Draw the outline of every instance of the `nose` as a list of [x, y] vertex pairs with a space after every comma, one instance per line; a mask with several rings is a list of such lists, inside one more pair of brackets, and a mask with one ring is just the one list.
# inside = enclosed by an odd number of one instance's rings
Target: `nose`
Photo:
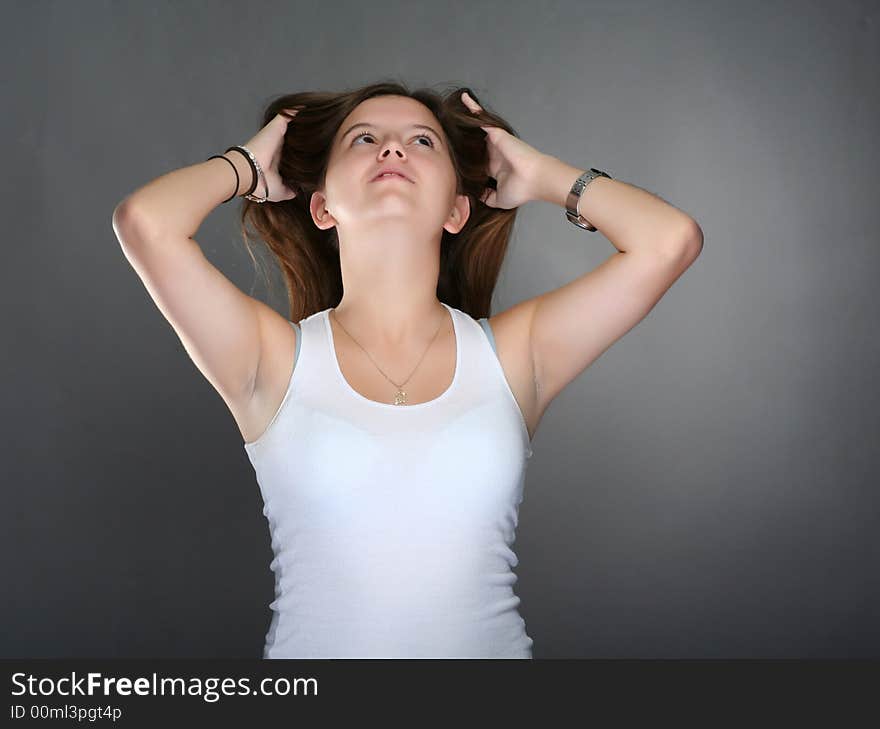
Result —
[[404, 156], [402, 145], [393, 139], [390, 139], [381, 146], [380, 158], [384, 159], [393, 151], [399, 158], [403, 158]]

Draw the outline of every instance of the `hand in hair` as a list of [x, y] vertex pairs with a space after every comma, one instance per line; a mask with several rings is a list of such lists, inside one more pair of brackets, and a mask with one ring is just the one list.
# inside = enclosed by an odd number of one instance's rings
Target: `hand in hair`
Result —
[[[284, 137], [287, 131], [288, 124], [300, 109], [285, 109], [284, 113], [280, 112], [249, 141], [245, 146], [251, 151], [262, 167], [268, 189], [268, 202], [277, 202], [289, 200], [296, 196], [296, 192], [285, 185], [279, 175], [278, 168]], [[260, 180], [254, 193], [260, 195], [266, 194]]]
[[[496, 181], [496, 189], [487, 188], [479, 199], [485, 204], [491, 207], [509, 209], [517, 207], [531, 200], [538, 199], [533, 182], [537, 179], [538, 172], [548, 156], [500, 127], [480, 125], [487, 136], [489, 163], [489, 173]], [[484, 110], [466, 91], [461, 94], [462, 103], [473, 113], [478, 113]]]

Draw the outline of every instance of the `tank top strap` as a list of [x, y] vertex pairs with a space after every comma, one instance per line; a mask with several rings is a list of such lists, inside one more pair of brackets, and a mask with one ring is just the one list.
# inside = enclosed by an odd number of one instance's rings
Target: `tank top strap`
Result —
[[301, 350], [302, 336], [301, 327], [299, 323], [294, 322], [290, 322], [296, 333], [296, 344], [294, 360], [294, 369], [299, 359], [300, 348]]
[[497, 348], [495, 343], [494, 334], [489, 323], [488, 318], [485, 317], [478, 319], [479, 324], [481, 325], [488, 339], [493, 350], [497, 354]]
[[324, 320], [326, 309], [314, 313], [304, 318], [297, 324], [293, 324], [297, 331], [296, 359], [294, 369], [301, 391], [326, 390], [332, 379], [327, 375], [332, 371], [328, 368], [331, 363], [328, 352]]

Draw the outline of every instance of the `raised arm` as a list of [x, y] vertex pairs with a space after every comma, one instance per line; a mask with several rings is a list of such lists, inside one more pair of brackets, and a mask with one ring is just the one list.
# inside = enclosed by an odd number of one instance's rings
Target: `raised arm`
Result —
[[[236, 177], [228, 161], [215, 158], [164, 174], [126, 197], [114, 210], [112, 224], [125, 255], [163, 315], [173, 328], [195, 365], [218, 392], [238, 419], [247, 409], [253, 394], [261, 360], [266, 350], [267, 333], [283, 331], [293, 341], [286, 346], [295, 346], [295, 332], [281, 316], [270, 307], [244, 293], [207, 260], [193, 236], [207, 215], [232, 194]], [[240, 152], [230, 151], [224, 155], [237, 167], [239, 183], [236, 195], [242, 195], [251, 188], [253, 173], [247, 159]]]

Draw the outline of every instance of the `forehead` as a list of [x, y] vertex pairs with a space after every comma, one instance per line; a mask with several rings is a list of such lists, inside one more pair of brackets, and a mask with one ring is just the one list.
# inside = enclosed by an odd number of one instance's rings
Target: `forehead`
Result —
[[354, 124], [365, 122], [387, 128], [397, 127], [402, 128], [412, 124], [425, 124], [439, 130], [439, 124], [433, 113], [425, 106], [417, 100], [406, 97], [386, 95], [367, 99], [360, 103], [343, 121], [337, 134], [341, 135]]

